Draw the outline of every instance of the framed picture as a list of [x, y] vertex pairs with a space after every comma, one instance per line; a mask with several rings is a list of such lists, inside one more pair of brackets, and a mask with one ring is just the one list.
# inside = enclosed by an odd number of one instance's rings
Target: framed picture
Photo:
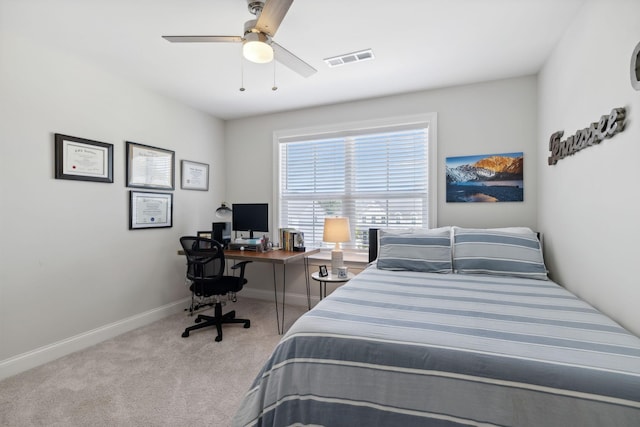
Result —
[[320, 265], [319, 268], [319, 276], [322, 277], [327, 277], [328, 275], [328, 271], [326, 265]]
[[62, 179], [101, 182], [113, 183], [113, 145], [106, 143], [55, 133], [55, 179]]
[[524, 185], [523, 174], [524, 156], [523, 152], [515, 152], [511, 153], [487, 154], [446, 158], [446, 202], [522, 202], [524, 198]]
[[205, 238], [210, 239], [212, 239], [212, 232], [210, 231], [198, 231], [197, 233], [197, 237]]
[[[210, 231], [198, 231], [197, 233], [197, 237], [201, 238], [212, 239], [212, 232]], [[211, 244], [208, 242], [200, 242], [200, 248], [204, 248], [208, 249], [211, 248]]]
[[187, 160], [181, 160], [181, 188], [183, 189], [209, 191], [209, 165], [207, 164], [195, 162]]
[[130, 191], [129, 229], [160, 228], [167, 228], [172, 227], [172, 205], [173, 193], [161, 193], [134, 191]]
[[126, 158], [126, 163], [127, 187], [151, 188], [155, 189], [174, 190], [175, 164], [175, 155], [174, 151], [159, 148], [127, 141], [126, 146], [127, 153]]

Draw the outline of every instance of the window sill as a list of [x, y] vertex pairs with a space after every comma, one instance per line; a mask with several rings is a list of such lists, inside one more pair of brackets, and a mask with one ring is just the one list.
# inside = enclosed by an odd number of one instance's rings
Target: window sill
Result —
[[[343, 257], [345, 265], [364, 266], [368, 263], [368, 253], [360, 252], [348, 252], [343, 252]], [[315, 265], [318, 265], [322, 263], [330, 263], [331, 259], [331, 252], [327, 250], [328, 251], [322, 251], [316, 254], [309, 256], [309, 260]]]

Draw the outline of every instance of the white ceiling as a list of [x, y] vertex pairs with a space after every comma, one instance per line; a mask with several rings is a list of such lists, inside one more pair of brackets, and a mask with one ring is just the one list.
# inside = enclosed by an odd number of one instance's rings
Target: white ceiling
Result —
[[[0, 0], [0, 29], [74, 54], [150, 89], [223, 119], [230, 119], [372, 97], [534, 74], [538, 71], [585, 0], [295, 0], [275, 36], [275, 41], [316, 68], [319, 72], [306, 79], [278, 64], [274, 70], [278, 91], [273, 91], [274, 63], [260, 65], [244, 62], [244, 92], [239, 91], [241, 84], [241, 44], [171, 44], [160, 35], [242, 35], [244, 22], [254, 17], [247, 10], [247, 0]], [[326, 67], [323, 58], [372, 48], [376, 59], [334, 68]]]

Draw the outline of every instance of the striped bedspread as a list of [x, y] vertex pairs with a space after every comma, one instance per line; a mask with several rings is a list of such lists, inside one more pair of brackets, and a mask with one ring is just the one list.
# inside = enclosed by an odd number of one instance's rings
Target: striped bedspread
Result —
[[349, 426], [640, 426], [640, 339], [551, 281], [489, 276], [385, 271], [370, 267], [326, 298], [297, 321], [282, 339], [249, 390], [234, 420], [234, 425], [287, 426], [298, 425]]

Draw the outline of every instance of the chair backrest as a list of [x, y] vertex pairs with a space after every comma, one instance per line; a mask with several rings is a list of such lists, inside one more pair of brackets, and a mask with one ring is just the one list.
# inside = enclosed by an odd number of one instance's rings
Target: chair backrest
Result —
[[213, 279], [222, 277], [225, 267], [224, 251], [222, 245], [218, 242], [214, 240], [206, 238], [193, 236], [182, 236], [180, 241], [187, 259], [187, 278], [191, 280], [208, 279]]

